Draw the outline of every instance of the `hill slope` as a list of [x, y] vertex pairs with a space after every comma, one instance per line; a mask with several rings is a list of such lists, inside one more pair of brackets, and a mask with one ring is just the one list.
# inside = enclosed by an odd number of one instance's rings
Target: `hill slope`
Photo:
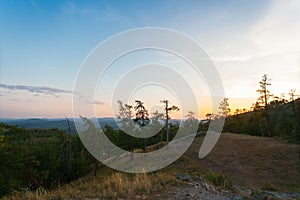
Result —
[[268, 188], [282, 191], [289, 190], [296, 190], [300, 191], [300, 145], [289, 144], [270, 138], [259, 137], [246, 135], [223, 133], [218, 142], [210, 154], [205, 158], [200, 160], [198, 157], [199, 148], [203, 138], [196, 138], [194, 142], [186, 153], [185, 155], [197, 162], [203, 169], [207, 169], [223, 173], [231, 178], [237, 186], [256, 188], [261, 189]]
[[[35, 192], [25, 192], [17, 193], [8, 199], [29, 199], [125, 199], [199, 199], [203, 198], [208, 199], [235, 199], [238, 197], [246, 197], [246, 199], [300, 199], [300, 159], [299, 155], [300, 149], [300, 145], [294, 145], [275, 140], [272, 138], [266, 138], [236, 134], [224, 133], [211, 153], [205, 158], [200, 160], [197, 153], [204, 137], [197, 137], [189, 149], [178, 161], [158, 172], [147, 174], [132, 175], [115, 171], [103, 166], [100, 168], [98, 177], [88, 176], [52, 191], [39, 190]], [[175, 178], [178, 175], [183, 173], [193, 177], [187, 181], [182, 181]], [[216, 183], [219, 187], [210, 185]], [[278, 192], [271, 192], [274, 190]]]

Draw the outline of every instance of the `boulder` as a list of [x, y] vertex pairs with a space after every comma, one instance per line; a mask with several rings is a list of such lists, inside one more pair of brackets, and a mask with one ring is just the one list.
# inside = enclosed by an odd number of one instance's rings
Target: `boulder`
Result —
[[183, 181], [190, 181], [191, 180], [191, 176], [186, 174], [176, 174], [176, 178]]

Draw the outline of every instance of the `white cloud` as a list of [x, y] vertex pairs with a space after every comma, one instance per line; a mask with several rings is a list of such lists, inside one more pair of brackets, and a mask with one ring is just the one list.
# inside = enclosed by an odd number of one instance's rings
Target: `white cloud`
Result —
[[104, 102], [103, 102], [96, 100], [92, 100], [94, 101], [89, 101], [88, 104], [102, 105], [104, 105]]
[[295, 88], [300, 92], [300, 11], [300, 1], [296, 0], [290, 1], [282, 1], [274, 1], [264, 16], [242, 33], [236, 33], [226, 45], [216, 45], [209, 48], [209, 52], [218, 69], [223, 80], [226, 93], [229, 97], [245, 96], [248, 94], [249, 97], [256, 94], [255, 90], [258, 86], [258, 82], [262, 74], [267, 73], [272, 80], [272, 92], [278, 95], [282, 92], [287, 93], [290, 89]]
[[299, 14], [300, 6], [300, 1], [296, 0], [292, 0], [288, 1], [275, 1], [269, 12], [266, 17], [252, 27], [250, 34], [250, 36], [253, 41], [257, 45], [259, 52], [260, 56], [274, 55], [278, 55], [282, 54], [284, 55], [295, 52], [295, 51], [299, 53], [300, 47], [300, 12]]

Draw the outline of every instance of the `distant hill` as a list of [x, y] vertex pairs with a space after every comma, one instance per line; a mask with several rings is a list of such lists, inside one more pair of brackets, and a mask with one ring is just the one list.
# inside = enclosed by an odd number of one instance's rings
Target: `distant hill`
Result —
[[[22, 127], [32, 129], [40, 128], [41, 129], [49, 129], [56, 128], [60, 130], [64, 130], [67, 131], [68, 129], [68, 125], [66, 119], [62, 118], [51, 119], [47, 118], [40, 118], [20, 119], [16, 119], [2, 118], [0, 121], [1, 122], [11, 125], [15, 125], [19, 127]], [[110, 125], [113, 129], [118, 130], [119, 128], [118, 124], [115, 122], [115, 118], [98, 118], [99, 123], [102, 128], [106, 125]], [[71, 118], [69, 120], [72, 134], [76, 134], [77, 132], [75, 126], [74, 120], [75, 119]], [[170, 123], [179, 123], [180, 125], [181, 120], [174, 119], [170, 119]]]
[[[15, 126], [22, 127], [32, 129], [40, 128], [41, 129], [49, 129], [56, 128], [60, 130], [64, 130], [67, 131], [68, 129], [68, 125], [66, 119], [62, 118], [53, 119], [41, 118], [33, 118], [29, 119], [0, 119], [0, 123], [1, 122], [11, 125], [17, 125]], [[118, 129], [118, 127], [114, 120], [114, 118], [99, 118], [98, 120], [101, 127], [104, 127], [106, 124], [114, 128], [114, 129]], [[69, 119], [69, 121], [72, 135], [77, 133], [74, 122], [74, 119]]]

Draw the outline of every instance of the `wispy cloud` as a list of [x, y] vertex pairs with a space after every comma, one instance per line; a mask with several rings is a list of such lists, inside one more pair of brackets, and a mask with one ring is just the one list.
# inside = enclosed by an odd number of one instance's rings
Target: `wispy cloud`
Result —
[[[87, 18], [87, 20], [96, 20], [97, 24], [99, 23], [110, 24], [123, 25], [132, 23], [126, 16], [121, 14], [108, 4], [104, 2], [98, 2], [97, 4], [91, 5], [86, 4], [84, 5], [74, 2], [69, 2], [69, 1], [62, 4], [61, 9], [64, 16], [81, 17]], [[72, 21], [72, 23], [77, 23], [79, 22]]]
[[62, 8], [64, 13], [67, 14], [71, 15], [74, 14], [81, 14], [79, 15], [85, 14], [91, 12], [86, 8], [82, 8], [78, 7], [75, 3], [71, 2], [67, 2], [63, 4]]
[[96, 100], [94, 97], [88, 96], [81, 95], [83, 96], [78, 96], [78, 98], [83, 104], [87, 104], [100, 105], [104, 105], [104, 102], [102, 101]]
[[11, 98], [13, 99], [9, 99], [9, 101], [15, 101], [16, 102], [21, 101], [21, 99]]
[[[259, 59], [266, 59], [270, 58], [273, 63], [278, 63], [278, 60], [289, 56], [298, 57], [291, 60], [298, 62], [300, 48], [299, 43], [300, 45], [300, 14], [299, 16], [300, 1], [294, 0], [287, 3], [282, 1], [273, 1], [271, 6], [262, 19], [260, 19], [255, 23], [246, 31], [240, 36], [235, 36], [230, 44], [226, 45], [226, 47], [218, 47], [216, 53], [218, 54], [212, 56], [217, 59], [214, 61], [227, 62], [247, 62]], [[273, 56], [277, 58], [274, 60]]]
[[104, 105], [104, 102], [103, 102], [96, 100], [92, 100], [94, 101], [89, 101], [88, 104], [100, 105]]
[[64, 93], [66, 94], [70, 94], [74, 93], [72, 91], [55, 88], [47, 87], [42, 86], [42, 87], [35, 86], [19, 85], [13, 85], [1, 84], [0, 82], [0, 88], [2, 88], [6, 89], [10, 91], [18, 90], [22, 90], [27, 91], [34, 94], [34, 95], [43, 94], [57, 96]]
[[19, 102], [25, 102], [23, 101], [30, 102], [35, 102], [35, 101], [31, 99], [27, 99], [23, 100], [25, 99], [14, 98], [10, 98], [9, 100], [8, 98], [8, 101]]

